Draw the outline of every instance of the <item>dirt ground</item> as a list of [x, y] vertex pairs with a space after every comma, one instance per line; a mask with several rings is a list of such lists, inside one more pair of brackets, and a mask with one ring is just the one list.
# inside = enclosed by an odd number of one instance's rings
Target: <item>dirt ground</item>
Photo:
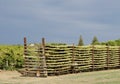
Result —
[[33, 77], [22, 77], [21, 74], [16, 71], [0, 71], [0, 84], [119, 84], [120, 82], [120, 69], [116, 70], [102, 71], [93, 72], [89, 72], [74, 74], [66, 75], [58, 76], [54, 76], [45, 78]]

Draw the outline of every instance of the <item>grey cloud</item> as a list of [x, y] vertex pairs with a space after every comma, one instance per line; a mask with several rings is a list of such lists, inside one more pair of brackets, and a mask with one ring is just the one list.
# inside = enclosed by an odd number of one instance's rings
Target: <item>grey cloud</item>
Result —
[[[120, 12], [119, 11], [120, 7], [119, 5], [120, 1], [118, 0], [71, 0], [19, 0], [21, 1], [13, 0], [1, 0], [0, 3], [0, 11], [1, 9], [0, 18], [0, 27], [3, 28], [2, 30], [9, 28], [17, 29], [20, 28], [19, 31], [25, 35], [30, 36], [31, 34], [34, 35], [30, 37], [33, 39], [39, 37], [39, 34], [41, 34], [41, 36], [45, 36], [47, 37], [49, 41], [55, 39], [57, 40], [59, 37], [62, 41], [66, 41], [70, 39], [70, 41], [76, 40], [79, 36], [79, 34], [83, 34], [87, 41], [88, 44], [88, 38], [90, 38], [94, 35], [96, 35], [98, 34], [101, 39], [105, 40], [109, 35], [111, 38], [115, 38], [115, 36], [119, 36], [119, 32], [118, 34], [119, 29], [120, 15], [119, 17]], [[111, 34], [115, 33], [117, 34], [112, 36]], [[22, 31], [26, 28], [25, 32]], [[105, 36], [103, 34], [104, 32]]]

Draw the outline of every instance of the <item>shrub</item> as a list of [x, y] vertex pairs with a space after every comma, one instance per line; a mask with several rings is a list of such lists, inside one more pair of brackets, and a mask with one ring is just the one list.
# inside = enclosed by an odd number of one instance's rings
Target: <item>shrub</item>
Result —
[[21, 68], [23, 63], [23, 46], [17, 45], [0, 45], [0, 69], [11, 70], [18, 69], [16, 68]]

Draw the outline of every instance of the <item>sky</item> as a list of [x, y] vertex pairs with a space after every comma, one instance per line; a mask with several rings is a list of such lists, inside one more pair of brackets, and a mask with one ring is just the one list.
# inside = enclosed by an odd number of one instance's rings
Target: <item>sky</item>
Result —
[[36, 43], [41, 42], [41, 38], [44, 37], [46, 40], [46, 42], [57, 43], [62, 43], [73, 44], [73, 43], [77, 44], [80, 36], [81, 34], [85, 44], [90, 44], [94, 36], [97, 36], [98, 40], [102, 42], [109, 40], [113, 40], [118, 39], [120, 38], [120, 0], [0, 0], [0, 44], [23, 44], [23, 38], [27, 36], [28, 43]]

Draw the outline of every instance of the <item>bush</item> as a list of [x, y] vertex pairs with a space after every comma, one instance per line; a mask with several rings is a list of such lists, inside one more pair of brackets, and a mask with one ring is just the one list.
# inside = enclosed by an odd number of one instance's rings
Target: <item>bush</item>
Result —
[[0, 45], [0, 69], [11, 70], [18, 69], [16, 68], [21, 68], [22, 66], [24, 61], [22, 60], [24, 60], [23, 57], [23, 46], [19, 45]]

